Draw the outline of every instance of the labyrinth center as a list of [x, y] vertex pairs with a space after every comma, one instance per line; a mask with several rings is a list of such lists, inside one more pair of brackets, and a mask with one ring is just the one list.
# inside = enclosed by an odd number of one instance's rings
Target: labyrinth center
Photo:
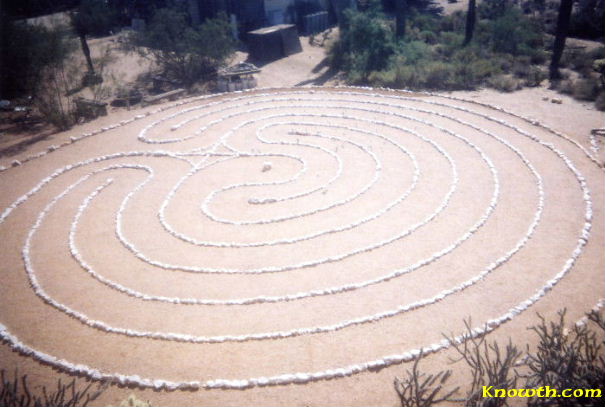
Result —
[[0, 335], [14, 350], [57, 368], [97, 379], [157, 388], [246, 388], [334, 379], [408, 362], [422, 352], [439, 352], [451, 346], [442, 335], [449, 332], [463, 340], [464, 320], [471, 317], [476, 335], [503, 329], [517, 317], [535, 312], [535, 304], [556, 296], [559, 308], [573, 305], [567, 299], [580, 297], [587, 311], [600, 299], [603, 263], [603, 173], [593, 152], [553, 129], [503, 110], [447, 96], [352, 89], [280, 89], [188, 99], [72, 138], [3, 169], [0, 227], [4, 283], [0, 289]]

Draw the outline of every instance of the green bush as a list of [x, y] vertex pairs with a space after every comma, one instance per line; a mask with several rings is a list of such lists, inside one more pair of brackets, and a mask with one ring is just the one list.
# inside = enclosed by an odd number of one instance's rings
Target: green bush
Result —
[[456, 73], [456, 87], [463, 89], [471, 89], [482, 83], [491, 76], [500, 72], [499, 66], [489, 59], [478, 56], [474, 50], [469, 48], [462, 49], [454, 55], [453, 61]]
[[98, 36], [108, 35], [111, 30], [115, 26], [115, 22], [118, 16], [116, 12], [110, 7], [106, 1], [98, 0], [82, 0], [76, 10], [72, 15], [72, 23], [76, 32], [82, 32], [87, 35]]
[[0, 92], [3, 98], [11, 98], [27, 96], [35, 96], [43, 82], [44, 73], [48, 68], [60, 66], [74, 49], [74, 43], [68, 39], [66, 26], [49, 29], [39, 25], [32, 25], [21, 22], [10, 21], [0, 13], [0, 34], [4, 41], [4, 46], [1, 50], [0, 60], [2, 80], [0, 80]]
[[593, 78], [587, 78], [583, 79], [579, 79], [573, 83], [573, 96], [575, 99], [589, 101], [595, 101], [599, 93], [599, 83], [597, 79]]
[[498, 75], [493, 77], [488, 80], [488, 84], [492, 87], [500, 91], [507, 92], [512, 92], [519, 89], [521, 83], [511, 75]]
[[199, 80], [214, 74], [217, 68], [222, 65], [233, 52], [235, 43], [231, 35], [231, 28], [225, 16], [207, 20], [201, 25], [197, 27], [193, 27], [189, 24], [187, 14], [171, 8], [158, 9], [144, 32], [132, 34], [131, 43], [143, 56], [151, 57], [162, 69], [166, 77], [176, 80], [186, 86], [191, 86]]
[[343, 69], [346, 73], [350, 83], [361, 83], [366, 82], [371, 72], [385, 69], [395, 50], [392, 31], [389, 26], [385, 17], [380, 10], [378, 5], [373, 3], [368, 11], [364, 12], [355, 11], [350, 9], [345, 12], [345, 20], [341, 30], [340, 37], [329, 50], [329, 61], [333, 67]]
[[602, 89], [596, 98], [595, 102], [595, 106], [598, 110], [603, 111], [605, 111], [605, 91], [603, 90]]
[[483, 14], [492, 18], [478, 21], [474, 41], [469, 45], [463, 46], [465, 22], [465, 13], [459, 12], [442, 18], [412, 10], [408, 13], [406, 35], [402, 40], [396, 41], [393, 37], [393, 24], [379, 10], [370, 8], [365, 12], [350, 12], [340, 40], [330, 50], [330, 59], [333, 66], [344, 70], [350, 83], [368, 83], [374, 86], [403, 87], [413, 89], [449, 90], [470, 89], [487, 84], [490, 78], [500, 74], [513, 72], [520, 79], [496, 77], [492, 86], [508, 91], [512, 90], [523, 84], [536, 87], [544, 78], [544, 73], [534, 64], [543, 64], [547, 59], [547, 54], [543, 49], [543, 40], [538, 26], [522, 14], [520, 10], [501, 0], [485, 0], [482, 4]]
[[528, 75], [525, 79], [525, 85], [531, 87], [536, 87], [541, 85], [542, 81], [544, 81], [548, 76], [547, 72], [543, 69], [537, 66], [530, 66], [530, 69]]
[[523, 16], [519, 9], [513, 8], [508, 8], [503, 15], [494, 20], [489, 26], [491, 46], [494, 52], [506, 53], [514, 55], [526, 55], [530, 56], [534, 54], [535, 50], [543, 47], [542, 37], [537, 27], [529, 20]]
[[556, 86], [557, 86], [557, 90], [561, 93], [569, 95], [573, 94], [574, 90], [574, 85], [573, 81], [567, 79], [559, 82]]
[[569, 35], [575, 37], [591, 39], [602, 39], [605, 34], [604, 24], [605, 16], [605, 9], [603, 1], [591, 0], [578, 1], [578, 5], [572, 14], [569, 29]]
[[440, 32], [458, 32], [462, 33], [465, 28], [466, 20], [466, 14], [459, 9], [451, 14], [443, 17], [439, 20], [439, 28], [438, 28]]

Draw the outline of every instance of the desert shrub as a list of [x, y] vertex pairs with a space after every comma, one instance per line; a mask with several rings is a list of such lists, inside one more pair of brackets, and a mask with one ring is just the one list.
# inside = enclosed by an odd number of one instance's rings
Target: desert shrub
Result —
[[0, 34], [3, 38], [4, 44], [0, 58], [0, 64], [2, 80], [0, 82], [0, 92], [4, 98], [10, 98], [24, 96], [34, 96], [43, 82], [44, 71], [51, 67], [60, 66], [73, 50], [74, 45], [67, 35], [68, 30], [64, 27], [58, 27], [51, 29], [42, 26], [7, 20], [5, 16], [0, 13]]
[[597, 96], [595, 102], [595, 106], [598, 110], [603, 111], [605, 111], [605, 91], [601, 90], [599, 94]]
[[449, 32], [442, 32], [439, 39], [440, 42], [436, 49], [438, 53], [447, 58], [452, 57], [455, 52], [459, 50], [464, 38], [461, 33]]
[[443, 17], [439, 20], [439, 31], [444, 32], [461, 32], [465, 29], [466, 19], [465, 13], [460, 10], [457, 10], [451, 14]]
[[455, 80], [456, 88], [463, 89], [472, 89], [483, 82], [491, 76], [500, 72], [499, 66], [495, 64], [489, 59], [480, 57], [473, 49], [465, 48], [455, 54], [453, 60], [455, 75]]
[[369, 76], [368, 75], [368, 80], [370, 84], [375, 87], [395, 87], [396, 85], [397, 73], [397, 69], [388, 69], [390, 70], [377, 71], [371, 72]]
[[350, 12], [340, 40], [331, 48], [329, 56], [332, 66], [344, 70], [350, 83], [368, 83], [374, 86], [403, 87], [412, 89], [451, 90], [464, 89], [469, 90], [485, 84], [490, 77], [515, 70], [515, 76], [524, 80], [520, 81], [511, 78], [499, 77], [494, 80], [496, 88], [511, 90], [522, 84], [535, 86], [543, 80], [543, 71], [532, 65], [544, 63], [548, 55], [543, 49], [542, 37], [537, 26], [510, 2], [486, 0], [482, 6], [491, 19], [478, 20], [475, 41], [469, 45], [463, 47], [465, 20], [465, 13], [455, 13], [451, 16], [441, 17], [419, 12], [412, 7], [407, 16], [407, 27], [405, 37], [397, 42], [393, 37], [393, 24], [378, 10], [370, 8], [365, 12]]
[[539, 66], [534, 65], [530, 67], [528, 74], [525, 79], [525, 85], [531, 87], [536, 87], [540, 85], [548, 76], [547, 72]]
[[574, 84], [572, 80], [566, 79], [555, 84], [557, 90], [561, 93], [569, 95], [573, 94], [574, 88]]
[[438, 61], [432, 61], [424, 67], [425, 76], [424, 77], [424, 86], [429, 89], [437, 89], [446, 88], [450, 86], [452, 82], [452, 78], [453, 74], [451, 65]]
[[508, 53], [514, 55], [533, 55], [535, 50], [543, 47], [542, 37], [537, 27], [516, 8], [507, 8], [504, 14], [491, 22], [488, 28], [490, 32], [490, 41], [494, 52]]
[[441, 403], [447, 401], [452, 401], [451, 397], [458, 391], [458, 387], [444, 394], [441, 394], [447, 381], [451, 375], [451, 370], [441, 371], [436, 374], [428, 374], [420, 372], [418, 366], [423, 356], [421, 352], [415, 361], [411, 371], [407, 371], [407, 376], [401, 379], [395, 378], [394, 382], [394, 386], [400, 400], [402, 407], [428, 407], [433, 406], [437, 403]]
[[385, 69], [395, 50], [392, 31], [389, 27], [377, 3], [372, 3], [371, 7], [365, 12], [354, 11], [350, 9], [345, 12], [345, 20], [341, 30], [340, 37], [329, 50], [329, 61], [333, 67], [343, 69], [347, 74], [349, 82], [356, 83], [361, 83], [367, 80], [371, 72]]
[[477, 5], [477, 9], [479, 18], [489, 20], [495, 20], [501, 17], [506, 13], [510, 6], [506, 0], [483, 0]]
[[231, 35], [231, 29], [225, 15], [206, 20], [202, 25], [193, 28], [189, 23], [186, 13], [170, 8], [157, 10], [144, 32], [132, 34], [130, 41], [130, 45], [137, 49], [142, 56], [149, 57], [160, 66], [166, 77], [177, 81], [187, 86], [191, 86], [197, 81], [208, 77], [216, 71], [234, 51], [234, 41]]
[[589, 101], [595, 101], [600, 89], [598, 80], [595, 78], [584, 78], [578, 80], [574, 82], [573, 87], [573, 92], [572, 94], [575, 99]]
[[438, 36], [434, 31], [430, 31], [426, 30], [424, 31], [420, 31], [418, 34], [418, 39], [423, 42], [429, 44], [436, 44], [438, 40]]
[[531, 65], [530, 64], [530, 58], [526, 56], [522, 56], [515, 59], [514, 60], [512, 68], [512, 74], [519, 78], [524, 78], [528, 76], [530, 72]]
[[589, 53], [582, 49], [575, 48], [568, 48], [563, 54], [561, 59], [562, 59], [564, 66], [568, 67], [573, 70], [578, 72], [584, 76], [589, 75], [592, 71], [592, 66], [594, 59]]
[[605, 58], [605, 46], [601, 46], [588, 51], [588, 54], [591, 60], [596, 60]]
[[497, 75], [492, 77], [488, 80], [488, 84], [492, 87], [500, 91], [507, 92], [512, 92], [519, 89], [521, 83], [511, 75]]
[[571, 17], [569, 29], [569, 35], [575, 37], [591, 39], [601, 39], [605, 35], [603, 22], [605, 19], [605, 9], [603, 1], [593, 0], [582, 0], [578, 2], [577, 8], [575, 7]]
[[78, 389], [74, 378], [70, 384], [63, 384], [59, 378], [56, 391], [52, 391], [44, 387], [36, 393], [31, 392], [28, 385], [27, 375], [19, 376], [16, 370], [13, 379], [5, 378], [5, 371], [0, 369], [0, 404], [4, 407], [25, 407], [54, 406], [59, 407], [82, 406], [86, 406], [100, 396], [106, 387], [101, 385], [97, 386], [96, 390], [92, 391], [92, 383], [82, 389]]
[[114, 26], [117, 18], [117, 13], [109, 5], [106, 1], [100, 0], [82, 0], [76, 10], [71, 16], [72, 23], [76, 32], [83, 32], [87, 35], [98, 36], [108, 35]]
[[0, 24], [6, 40], [2, 57], [2, 87], [0, 91], [5, 98], [31, 96], [33, 103], [46, 121], [51, 123], [60, 129], [68, 129], [73, 123], [73, 110], [66, 95], [70, 90], [71, 82], [69, 72], [70, 66], [69, 58], [75, 48], [67, 28], [59, 26], [51, 29], [40, 26], [34, 26], [23, 23], [6, 21], [6, 24]]
[[404, 42], [401, 42], [397, 45], [395, 58], [389, 61], [398, 65], [402, 64], [413, 65], [419, 64], [431, 58], [432, 50], [427, 44], [421, 41], [408, 41]]
[[[421, 13], [433, 15], [440, 15], [444, 8], [440, 6], [438, 1], [434, 0], [407, 0], [407, 4], [410, 10], [408, 11], [411, 13], [419, 12]], [[381, 4], [387, 12], [393, 12], [395, 9], [395, 2], [398, 0], [381, 0]]]
[[510, 340], [504, 349], [496, 342], [488, 343], [486, 336], [475, 336], [470, 321], [465, 321], [466, 330], [460, 339], [452, 335], [446, 338], [459, 356], [451, 362], [463, 361], [470, 372], [471, 382], [465, 399], [450, 399], [458, 387], [450, 392], [445, 385], [451, 375], [451, 371], [441, 371], [433, 375], [428, 375], [418, 369], [420, 356], [404, 379], [395, 379], [395, 387], [402, 406], [427, 406], [442, 401], [463, 401], [467, 407], [488, 406], [508, 406], [506, 397], [483, 398], [483, 386], [506, 390], [518, 387], [536, 389], [547, 386], [554, 389], [595, 389], [599, 391], [598, 397], [569, 398], [553, 397], [536, 397], [525, 399], [529, 407], [548, 406], [597, 406], [602, 404], [601, 396], [605, 390], [605, 358], [603, 354], [605, 342], [605, 317], [602, 310], [592, 310], [581, 323], [577, 323], [569, 330], [565, 323], [565, 310], [559, 312], [559, 320], [548, 322], [539, 314], [540, 323], [530, 328], [538, 335], [538, 343], [535, 351], [522, 352]]
[[[560, 389], [570, 388], [577, 389], [598, 389], [605, 392], [605, 359], [603, 355], [603, 334], [605, 330], [605, 321], [601, 312], [591, 311], [588, 315], [588, 320], [590, 324], [574, 325], [571, 331], [565, 327], [565, 309], [559, 313], [559, 319], [549, 323], [540, 315], [540, 323], [531, 329], [539, 336], [539, 343], [535, 353], [529, 353], [527, 362], [530, 372], [527, 379], [526, 387], [549, 386]], [[602, 405], [598, 398], [553, 398], [543, 399], [538, 398], [530, 400], [529, 406], [541, 406], [545, 405], [556, 406], [591, 406]]]
[[454, 337], [447, 338], [458, 354], [458, 359], [453, 361], [463, 361], [470, 370], [471, 374], [471, 385], [467, 393], [466, 406], [502, 406], [507, 404], [505, 397], [489, 399], [484, 399], [482, 392], [484, 386], [505, 389], [515, 388], [518, 378], [514, 369], [517, 363], [521, 359], [522, 353], [511, 341], [502, 349], [497, 342], [488, 343], [486, 336], [474, 337], [470, 321], [465, 321], [466, 331], [464, 335], [467, 339], [459, 344]]

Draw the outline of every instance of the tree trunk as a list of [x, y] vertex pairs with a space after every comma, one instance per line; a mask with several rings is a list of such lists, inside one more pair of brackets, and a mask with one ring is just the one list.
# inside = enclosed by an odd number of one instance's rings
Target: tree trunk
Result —
[[559, 64], [564, 48], [570, 21], [571, 13], [573, 4], [573, 0], [561, 0], [558, 16], [552, 57], [549, 69], [550, 73], [550, 80], [559, 80], [561, 77], [559, 70]]
[[188, 0], [189, 15], [190, 15], [191, 20], [192, 24], [196, 26], [201, 24], [200, 11], [199, 7], [198, 0]]
[[469, 0], [467, 15], [466, 19], [465, 36], [463, 45], [466, 46], [471, 42], [474, 32], [476, 20], [476, 0]]
[[396, 38], [401, 39], [405, 36], [406, 26], [406, 18], [408, 6], [408, 0], [395, 0], [396, 27]]
[[85, 34], [80, 32], [78, 34], [80, 41], [83, 53], [85, 57], [88, 67], [90, 77], [95, 75], [95, 73], [91, 57], [90, 50], [87, 43], [86, 36]]

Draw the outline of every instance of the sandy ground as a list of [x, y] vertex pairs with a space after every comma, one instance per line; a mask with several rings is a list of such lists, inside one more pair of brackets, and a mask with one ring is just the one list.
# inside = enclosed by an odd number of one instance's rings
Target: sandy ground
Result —
[[[281, 377], [306, 383], [231, 389], [168, 391], [112, 384], [94, 405], [115, 405], [132, 393], [157, 405], [398, 405], [391, 382], [412, 364], [398, 361], [404, 353], [440, 342], [444, 333], [461, 334], [464, 318], [472, 318], [474, 327], [498, 318], [533, 297], [529, 308], [498, 325], [488, 336], [497, 341], [536, 342], [527, 327], [537, 322], [536, 312], [550, 318], [566, 306], [569, 322], [578, 320], [603, 297], [603, 168], [603, 140], [590, 141], [590, 129], [602, 126], [602, 113], [541, 87], [503, 95], [491, 90], [430, 96], [298, 88], [230, 95], [129, 111], [121, 110], [40, 142], [14, 156], [0, 159], [6, 169], [0, 173], [1, 250], [0, 322], [27, 347], [65, 361], [108, 373], [174, 381], [198, 381], [207, 387], [218, 379], [239, 380], [305, 372], [324, 376], [308, 382], [306, 376]], [[322, 62], [324, 50], [301, 39], [305, 52], [264, 66], [258, 85], [280, 87], [331, 83]], [[65, 371], [11, 350], [10, 342], [0, 346], [1, 367], [26, 373], [36, 387], [72, 378]], [[423, 365], [430, 372], [449, 367], [450, 349], [429, 355]], [[581, 239], [589, 201], [593, 208], [592, 227], [586, 245]], [[590, 195], [562, 157], [567, 157], [585, 178]], [[385, 360], [398, 362], [386, 368], [370, 369], [363, 363]], [[358, 365], [360, 373], [328, 379], [339, 367], [350, 373]], [[220, 302], [214, 305], [170, 303], [167, 298], [183, 301]], [[170, 333], [194, 337], [203, 343], [186, 343]], [[451, 385], [464, 385], [467, 378], [459, 372]], [[88, 375], [80, 374], [77, 382], [84, 384]], [[508, 113], [481, 104], [504, 107]], [[249, 337], [264, 332], [268, 339]], [[135, 118], [115, 128], [108, 126]]]

